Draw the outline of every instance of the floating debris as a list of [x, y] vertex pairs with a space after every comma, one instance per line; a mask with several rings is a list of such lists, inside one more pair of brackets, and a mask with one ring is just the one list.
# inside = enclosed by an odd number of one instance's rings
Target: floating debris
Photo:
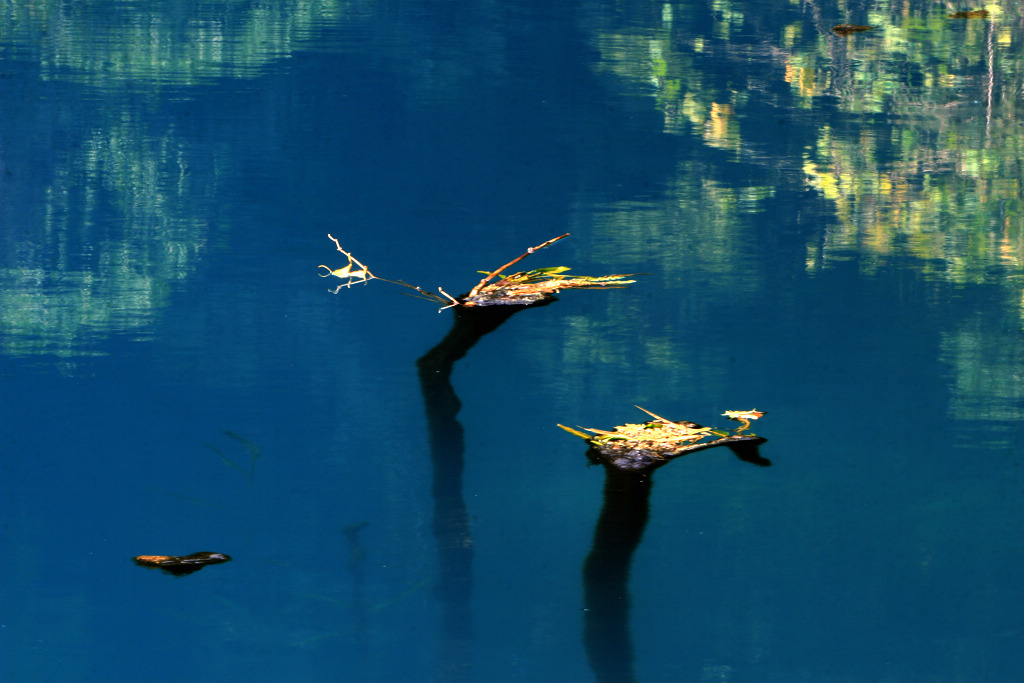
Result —
[[330, 291], [336, 294], [343, 288], [375, 279], [413, 289], [418, 297], [427, 299], [443, 305], [442, 310], [456, 306], [472, 307], [502, 305], [525, 306], [549, 300], [560, 291], [570, 289], [621, 288], [636, 281], [627, 279], [632, 274], [618, 274], [602, 276], [571, 276], [564, 274], [571, 269], [565, 266], [548, 267], [502, 275], [504, 271], [533, 253], [567, 237], [571, 234], [566, 233], [529, 249], [523, 254], [493, 271], [478, 271], [486, 276], [467, 294], [461, 297], [454, 297], [439, 286], [436, 293], [402, 281], [388, 280], [372, 274], [367, 267], [342, 248], [338, 240], [331, 235], [327, 235], [336, 244], [337, 250], [347, 257], [348, 263], [340, 268], [333, 269], [326, 265], [320, 265], [321, 277], [337, 277], [345, 281]]
[[959, 11], [947, 15], [948, 18], [966, 19], [971, 18], [985, 18], [989, 17], [989, 11], [983, 9], [981, 10]]
[[875, 26], [844, 24], [840, 24], [833, 27], [832, 30], [836, 33], [840, 35], [846, 36], [851, 34], [873, 30]]
[[590, 459], [621, 469], [644, 470], [659, 467], [672, 459], [700, 450], [720, 446], [728, 446], [743, 460], [764, 466], [771, 463], [756, 453], [756, 447], [767, 440], [752, 434], [739, 434], [749, 427], [749, 421], [765, 415], [757, 411], [726, 411], [725, 415], [744, 424], [734, 430], [715, 429], [686, 421], [672, 421], [657, 415], [639, 406], [634, 406], [656, 419], [643, 423], [617, 426], [612, 431], [590, 428], [576, 429], [559, 424], [560, 428], [585, 440], [591, 447]]
[[198, 552], [184, 556], [173, 556], [143, 555], [134, 557], [133, 560], [137, 565], [153, 569], [159, 569], [175, 576], [184, 576], [198, 571], [207, 565], [218, 564], [231, 561], [231, 557], [225, 554], [210, 552]]
[[621, 288], [636, 281], [627, 279], [631, 274], [619, 274], [603, 276], [571, 276], [563, 275], [571, 268], [563, 266], [543, 268], [507, 275], [494, 282], [489, 282], [505, 270], [531, 254], [571, 235], [567, 233], [529, 249], [523, 254], [492, 272], [480, 271], [486, 275], [465, 297], [455, 303], [467, 306], [514, 305], [530, 304], [549, 298], [563, 289]]

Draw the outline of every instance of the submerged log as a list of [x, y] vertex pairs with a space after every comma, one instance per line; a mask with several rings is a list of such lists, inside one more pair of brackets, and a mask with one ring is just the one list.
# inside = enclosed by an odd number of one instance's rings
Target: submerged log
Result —
[[706, 428], [691, 422], [673, 422], [640, 408], [656, 419], [645, 423], [620, 426], [611, 431], [588, 429], [584, 432], [558, 425], [591, 444], [586, 456], [592, 461], [602, 465], [605, 471], [604, 504], [596, 526], [592, 546], [583, 567], [584, 606], [583, 623], [583, 646], [597, 683], [633, 683], [637, 680], [634, 643], [630, 627], [630, 599], [628, 584], [631, 562], [643, 536], [650, 514], [649, 501], [653, 484], [653, 471], [674, 459], [696, 451], [726, 445], [740, 460], [763, 467], [772, 464], [756, 452], [766, 438], [740, 433], [764, 414], [757, 411], [727, 411], [724, 416], [743, 424], [733, 431]]
[[442, 629], [440, 634], [441, 648], [438, 658], [440, 666], [436, 679], [445, 683], [468, 683], [474, 680], [472, 668], [474, 633], [472, 603], [473, 573], [473, 540], [469, 512], [463, 493], [463, 478], [465, 446], [464, 430], [457, 417], [462, 404], [451, 382], [455, 363], [466, 355], [484, 335], [492, 333], [518, 311], [549, 304], [553, 300], [545, 300], [530, 306], [512, 306], [481, 308], [455, 307], [453, 325], [445, 338], [416, 361], [425, 408], [428, 439], [432, 464], [433, 530], [438, 559], [437, 594], [441, 602]]
[[596, 464], [604, 464], [617, 469], [640, 472], [653, 470], [665, 465], [673, 459], [698, 451], [726, 445], [740, 460], [761, 466], [769, 466], [771, 461], [760, 456], [757, 451], [757, 447], [766, 442], [766, 438], [753, 435], [734, 435], [721, 438], [708, 442], [678, 447], [670, 451], [647, 447], [632, 447], [606, 444], [600, 445], [593, 445], [587, 453], [588, 458]]

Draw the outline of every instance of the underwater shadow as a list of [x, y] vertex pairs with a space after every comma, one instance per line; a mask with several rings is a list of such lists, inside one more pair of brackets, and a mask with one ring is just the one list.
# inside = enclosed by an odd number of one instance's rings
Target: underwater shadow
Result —
[[473, 625], [471, 608], [473, 544], [469, 515], [463, 495], [462, 478], [464, 466], [464, 429], [456, 417], [462, 405], [450, 381], [454, 366], [483, 336], [495, 330], [517, 312], [547, 305], [557, 300], [552, 297], [527, 305], [501, 305], [474, 307], [455, 306], [453, 326], [444, 339], [416, 361], [425, 408], [433, 473], [432, 491], [434, 500], [433, 528], [439, 564], [437, 591], [442, 607], [442, 624], [439, 681], [471, 681]]
[[584, 609], [583, 626], [583, 645], [590, 665], [598, 683], [632, 683], [636, 681], [634, 643], [630, 628], [630, 601], [628, 583], [631, 560], [641, 540], [649, 518], [649, 505], [653, 472], [675, 458], [697, 451], [726, 445], [741, 461], [764, 467], [772, 463], [758, 454], [758, 447], [767, 439], [750, 435], [724, 437], [713, 442], [688, 446], [672, 456], [660, 457], [636, 448], [624, 454], [592, 446], [586, 455], [591, 461], [602, 465], [605, 471], [604, 503], [596, 524], [592, 546], [583, 566]]

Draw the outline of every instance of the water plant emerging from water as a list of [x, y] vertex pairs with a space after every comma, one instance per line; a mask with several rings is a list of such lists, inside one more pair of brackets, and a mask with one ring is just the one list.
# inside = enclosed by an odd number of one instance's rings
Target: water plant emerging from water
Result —
[[644, 423], [622, 425], [610, 430], [588, 428], [583, 431], [559, 425], [562, 429], [585, 440], [591, 446], [586, 455], [594, 462], [603, 465], [605, 476], [604, 503], [595, 528], [593, 544], [583, 566], [584, 600], [583, 625], [583, 647], [598, 683], [633, 683], [637, 681], [631, 622], [628, 584], [631, 561], [641, 540], [650, 515], [649, 500], [653, 484], [653, 470], [680, 456], [696, 450], [725, 445], [742, 461], [763, 467], [772, 463], [758, 454], [758, 447], [767, 440], [746, 432], [752, 421], [765, 415], [758, 411], [726, 411], [723, 416], [741, 423], [735, 430], [715, 429], [684, 421], [672, 421], [636, 406], [654, 419]]
[[565, 275], [571, 268], [564, 266], [546, 267], [503, 275], [503, 272], [533, 253], [567, 237], [571, 234], [567, 233], [528, 249], [525, 253], [493, 271], [478, 271], [486, 276], [464, 296], [453, 297], [440, 287], [436, 293], [402, 281], [390, 280], [373, 275], [368, 268], [350, 253], [342, 248], [338, 240], [329, 234], [329, 238], [335, 243], [337, 250], [346, 256], [348, 262], [340, 268], [332, 269], [325, 265], [318, 266], [322, 277], [337, 277], [345, 281], [333, 289], [334, 294], [355, 284], [378, 279], [415, 290], [418, 296], [442, 305], [441, 310], [455, 306], [472, 307], [502, 305], [529, 305], [549, 299], [562, 290], [579, 289], [621, 288], [636, 281], [628, 279], [629, 274], [617, 274], [602, 276], [575, 276]]
[[620, 469], [643, 470], [659, 467], [673, 459], [695, 451], [720, 446], [730, 446], [736, 455], [746, 461], [764, 465], [769, 462], [757, 455], [756, 447], [767, 440], [752, 433], [744, 433], [750, 426], [750, 421], [761, 418], [765, 413], [754, 410], [744, 411], [726, 411], [723, 415], [731, 420], [741, 422], [740, 426], [732, 430], [711, 428], [687, 421], [671, 421], [639, 406], [635, 406], [655, 419], [637, 424], [630, 423], [607, 430], [581, 427], [577, 429], [558, 424], [560, 428], [585, 440], [591, 447], [591, 458], [597, 461]]

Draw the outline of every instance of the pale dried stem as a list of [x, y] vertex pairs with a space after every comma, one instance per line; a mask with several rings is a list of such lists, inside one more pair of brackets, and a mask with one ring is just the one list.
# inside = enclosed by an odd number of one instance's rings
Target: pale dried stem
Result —
[[440, 294], [447, 298], [451, 302], [449, 305], [445, 306], [438, 310], [438, 313], [449, 308], [460, 305], [462, 303], [456, 299], [443, 290], [439, 285], [438, 290]]
[[673, 422], [667, 419], [657, 415], [652, 412], [645, 409], [637, 405], [633, 406], [662, 422], [670, 424], [674, 424]]

